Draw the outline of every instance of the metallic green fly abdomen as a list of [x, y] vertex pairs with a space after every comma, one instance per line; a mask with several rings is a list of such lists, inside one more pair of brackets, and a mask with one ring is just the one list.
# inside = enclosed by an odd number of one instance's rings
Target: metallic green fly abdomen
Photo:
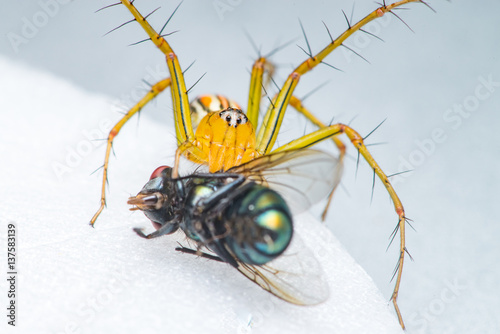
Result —
[[230, 224], [231, 236], [226, 241], [231, 251], [244, 263], [261, 265], [270, 261], [283, 253], [291, 241], [293, 230], [292, 218], [289, 208], [281, 196], [274, 191], [266, 187], [255, 184], [243, 195], [236, 199], [226, 213]]

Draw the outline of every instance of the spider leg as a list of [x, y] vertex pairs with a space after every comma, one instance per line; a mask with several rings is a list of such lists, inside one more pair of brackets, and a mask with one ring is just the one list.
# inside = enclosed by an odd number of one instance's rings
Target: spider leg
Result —
[[[326, 128], [328, 126], [322, 122], [317, 118], [306, 108], [304, 106], [299, 98], [293, 96], [290, 100], [290, 105], [296, 110], [308, 119], [309, 121], [320, 129]], [[346, 150], [346, 146], [339, 137], [339, 135], [333, 135], [331, 138], [334, 143], [339, 151], [339, 163], [342, 163], [345, 155]], [[333, 195], [336, 189], [337, 185], [331, 191], [328, 197], [327, 202], [320, 218], [324, 221], [333, 198]]]
[[[274, 65], [264, 57], [260, 57], [254, 64], [252, 70], [249, 95], [248, 101], [247, 116], [254, 126], [254, 128], [258, 121], [259, 107], [263, 89], [270, 81], [275, 69]], [[290, 99], [289, 104], [296, 110], [307, 118], [308, 120], [319, 128], [325, 128], [326, 126], [307, 109], [303, 106], [302, 101], [293, 95]], [[339, 160], [342, 161], [346, 150], [345, 144], [337, 136], [333, 136], [332, 139], [340, 152]], [[329, 206], [330, 206], [336, 186], [330, 194], [322, 214], [322, 220], [325, 220]], [[268, 77], [265, 83], [263, 80], [265, 72]], [[272, 103], [273, 105], [276, 99], [276, 95]], [[266, 121], [263, 122], [265, 127]]]
[[165, 56], [171, 79], [171, 90], [177, 139], [180, 144], [186, 141], [194, 141], [194, 132], [192, 126], [190, 112], [189, 102], [183, 74], [177, 57], [173, 50], [163, 36], [154, 29], [136, 8], [130, 0], [122, 0], [121, 1], [133, 15], [135, 19], [141, 26], [151, 40]]
[[[248, 106], [246, 112], [247, 117], [256, 130], [257, 128], [258, 118], [259, 114], [260, 104], [262, 96], [263, 87], [266, 87], [271, 79], [275, 69], [274, 65], [270, 62], [264, 57], [261, 57], [255, 61], [252, 69], [248, 101]], [[264, 74], [267, 73], [267, 78], [264, 83]]]
[[172, 172], [172, 178], [176, 178], [179, 177], [179, 173], [178, 173], [180, 161], [180, 156], [184, 155], [191, 161], [195, 163], [202, 164], [206, 163], [208, 160], [208, 155], [202, 150], [187, 140], [186, 142], [179, 144], [177, 150], [176, 150], [174, 166]]
[[167, 78], [153, 85], [147, 94], [134, 106], [119, 120], [111, 130], [107, 139], [107, 145], [103, 168], [103, 175], [101, 193], [100, 206], [99, 208], [90, 221], [90, 225], [93, 226], [106, 205], [106, 188], [109, 162], [109, 158], [111, 153], [113, 141], [123, 126], [130, 118], [141, 110], [145, 105], [171, 85], [171, 78]]
[[395, 8], [408, 3], [415, 2], [424, 2], [421, 0], [402, 0], [389, 5], [384, 4], [353, 25], [349, 24], [348, 29], [335, 39], [322, 50], [315, 55], [309, 53], [309, 58], [292, 71], [283, 85], [274, 102], [269, 108], [265, 114], [263, 124], [259, 130], [257, 136], [257, 151], [261, 154], [267, 154], [272, 150], [278, 135], [286, 109], [289, 104], [295, 88], [299, 81], [301, 76], [310, 71], [319, 64], [334, 50], [341, 45], [349, 37], [369, 22], [382, 16], [386, 13], [390, 12]]
[[403, 320], [398, 306], [397, 301], [402, 275], [405, 251], [405, 223], [407, 220], [403, 206], [397, 194], [386, 175], [372, 156], [365, 145], [362, 136], [349, 126], [340, 123], [325, 127], [288, 143], [271, 152], [273, 153], [306, 148], [324, 140], [343, 133], [349, 138], [352, 143], [374, 171], [386, 188], [389, 195], [393, 202], [395, 210], [398, 216], [398, 224], [395, 233], [399, 228], [400, 236], [400, 253], [398, 261], [395, 287], [391, 296], [400, 324], [404, 328]]

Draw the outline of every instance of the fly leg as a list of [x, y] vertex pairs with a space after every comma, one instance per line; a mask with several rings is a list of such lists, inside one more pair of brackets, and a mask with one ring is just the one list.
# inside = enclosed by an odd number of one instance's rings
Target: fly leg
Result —
[[160, 227], [159, 229], [147, 235], [145, 234], [144, 233], [142, 228], [134, 228], [133, 231], [137, 233], [139, 236], [146, 239], [150, 239], [155, 238], [175, 232], [178, 228], [178, 223], [174, 222], [168, 222]]
[[226, 262], [221, 258], [217, 256], [206, 253], [188, 248], [181, 245], [180, 246], [175, 248], [175, 250], [183, 253], [195, 255], [212, 260], [214, 260], [220, 262]]

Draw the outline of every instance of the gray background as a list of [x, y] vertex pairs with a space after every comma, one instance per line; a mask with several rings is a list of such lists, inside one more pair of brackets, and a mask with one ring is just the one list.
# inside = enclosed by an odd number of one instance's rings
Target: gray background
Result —
[[[414, 169], [394, 183], [416, 231], [408, 230], [408, 247], [415, 261], [407, 262], [401, 291], [400, 304], [410, 332], [449, 333], [498, 332], [499, 289], [496, 284], [499, 278], [498, 264], [500, 251], [496, 237], [500, 230], [493, 206], [498, 202], [500, 145], [495, 132], [499, 124], [499, 86], [466, 116], [452, 122], [445, 119], [449, 109], [473, 100], [482, 78], [500, 82], [498, 22], [499, 3], [495, 1], [467, 2], [430, 1], [437, 14], [420, 4], [409, 5], [410, 10], [396, 12], [416, 33], [410, 31], [393, 16], [371, 27], [385, 42], [366, 37], [350, 39], [347, 43], [369, 60], [370, 64], [345, 50], [339, 50], [326, 61], [342, 69], [341, 73], [323, 65], [304, 76], [297, 90], [297, 96], [303, 96], [325, 81], [327, 85], [307, 99], [307, 106], [327, 123], [332, 119], [350, 124], [362, 134], [367, 134], [383, 120], [388, 119], [370, 138], [369, 142], [386, 144], [370, 147], [387, 174]], [[66, 79], [85, 90], [112, 97], [119, 111], [137, 99], [144, 91], [141, 79], [153, 82], [166, 73], [162, 55], [149, 42], [133, 47], [126, 46], [145, 38], [142, 30], [134, 22], [102, 38], [106, 32], [131, 18], [128, 12], [120, 6], [93, 13], [110, 2], [79, 0], [53, 7], [44, 17], [44, 1], [2, 2], [0, 51], [1, 55]], [[341, 9], [350, 16], [353, 6], [352, 1], [296, 1], [234, 1], [229, 11], [219, 14], [214, 6], [218, 3], [185, 0], [166, 31], [181, 30], [168, 38], [184, 67], [197, 60], [186, 76], [189, 87], [204, 73], [208, 74], [195, 86], [192, 95], [215, 92], [227, 95], [246, 105], [250, 65], [256, 56], [243, 31], [248, 32], [265, 53], [276, 46], [295, 38], [296, 42], [274, 55], [272, 59], [280, 66], [275, 80], [280, 84], [294, 66], [306, 57], [294, 44], [305, 46], [297, 19], [302, 20], [313, 51], [319, 50], [330, 40], [320, 20], [325, 21], [334, 37], [347, 27]], [[396, 219], [387, 196], [379, 182], [375, 185], [374, 198], [370, 205], [372, 174], [363, 162], [355, 178], [355, 163], [351, 160], [346, 166], [343, 188], [337, 195], [326, 223], [349, 251], [375, 281], [383, 294], [389, 298], [393, 284], [389, 282], [396, 256], [396, 245], [385, 251]], [[136, 5], [145, 13], [162, 6], [150, 19], [155, 27], [161, 26], [177, 4], [164, 1], [137, 1]], [[281, 143], [313, 129], [291, 111], [283, 126], [285, 135], [279, 138]], [[171, 122], [168, 96], [160, 99], [141, 116]], [[354, 20], [374, 9], [372, 1], [357, 1], [354, 7]], [[27, 39], [25, 43], [13, 48], [10, 32]], [[441, 133], [442, 142], [425, 145], [436, 130]], [[25, 22], [40, 24], [37, 30], [26, 33]], [[356, 151], [349, 146], [349, 156], [356, 157]]]

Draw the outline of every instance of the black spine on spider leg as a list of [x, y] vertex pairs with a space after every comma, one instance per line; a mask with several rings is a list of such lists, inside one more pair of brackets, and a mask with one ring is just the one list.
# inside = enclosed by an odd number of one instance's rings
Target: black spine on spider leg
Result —
[[[429, 4], [422, 0], [418, 1], [420, 2], [430, 9], [432, 11], [435, 13], [437, 13], [436, 10], [433, 9]], [[449, 2], [450, 2], [450, 0], [446, 0]]]
[[409, 218], [405, 217], [404, 216], [405, 222], [405, 223], [409, 225], [415, 232], [417, 232], [416, 230], [411, 223], [412, 221], [413, 223], [413, 220]]
[[[105, 165], [104, 164], [102, 165], [93, 171], [90, 175], [92, 175], [101, 169], [104, 169]], [[106, 185], [106, 189], [109, 189], [110, 185], [109, 187], [109, 182], [108, 175], [106, 175], [106, 181], [105, 179]], [[107, 203], [105, 199], [104, 204], [104, 206], [107, 207]], [[90, 224], [92, 228], [96, 227], [92, 224]]]
[[334, 40], [332, 36], [328, 27], [324, 21], [322, 21], [323, 24], [326, 29], [331, 41], [330, 45], [331, 44], [335, 43], [334, 42]]
[[151, 92], [151, 90], [153, 85], [146, 80], [144, 79], [140, 80], [147, 85], [149, 88]]
[[361, 139], [364, 141], [379, 128], [387, 119], [387, 118], [385, 119], [381, 122], [369, 133], [364, 137]]
[[[360, 158], [360, 153], [358, 149], [357, 151], [356, 165], [355, 174], [355, 178], [356, 180], [359, 168]], [[385, 118], [381, 123], [379, 123], [369, 134], [362, 138], [363, 142], [381, 126], [386, 120]], [[355, 116], [348, 124], [350, 125], [354, 120], [357, 116]], [[366, 144], [365, 142], [365, 146], [376, 145], [374, 144]], [[373, 198], [373, 187], [372, 190], [372, 198], [370, 202], [370, 204]]]
[[[407, 248], [405, 246], [404, 249], [405, 252], [409, 257], [411, 261], [415, 261], [414, 260], [412, 256], [409, 252]], [[405, 223], [409, 224], [411, 226], [408, 222]]]
[[135, 17], [134, 19], [132, 19], [114, 28], [103, 35], [103, 37], [120, 28], [132, 22], [136, 21]]
[[404, 171], [403, 171], [391, 174], [386, 177], [389, 178], [399, 175], [414, 171], [415, 170], [406, 170]]
[[330, 64], [325, 62], [325, 60], [324, 62], [322, 59], [321, 64], [323, 64], [335, 70], [342, 72], [344, 72], [343, 70]]
[[[413, 29], [406, 23], [403, 19], [393, 12], [395, 10], [406, 10], [409, 8], [405, 8], [397, 7], [398, 8], [394, 8], [388, 12], [393, 15], [405, 25], [410, 31], [414, 33]], [[385, 0], [383, 2], [383, 3], [383, 7], [385, 8], [387, 7], [385, 1]], [[427, 5], [427, 4], [422, 1], [418, 1], [426, 5], [433, 10], [432, 8]], [[380, 5], [382, 5], [382, 4], [378, 3]]]
[[123, 4], [121, 2], [117, 2], [119, 3], [116, 3], [109, 5], [103, 7], [95, 11], [95, 13], [99, 12], [105, 9], [116, 6]]
[[195, 59], [192, 63], [191, 61], [191, 64], [184, 70], [182, 72], [183, 75], [193, 66], [196, 61]]
[[261, 48], [257, 47], [256, 43], [255, 42], [251, 36], [246, 29], [245, 31], [244, 29], [244, 33], [247, 38], [249, 41], [251, 45], [254, 50], [254, 51], [257, 55], [258, 58], [261, 58]]
[[414, 30], [400, 17], [392, 11], [388, 12], [390, 13], [400, 20], [410, 31], [414, 33]]
[[[390, 11], [388, 12], [393, 15], [403, 23], [410, 31], [414, 33], [413, 29], [406, 23], [403, 19], [393, 12], [395, 10], [407, 10], [408, 8], [397, 7]], [[419, 2], [423, 4], [436, 14], [436, 11], [427, 3], [422, 0], [421, 0], [417, 2]], [[384, 2], [384, 7], [385, 5], [385, 0]], [[448, 1], [450, 0], [446, 0]]]
[[273, 56], [276, 53], [280, 51], [290, 45], [297, 40], [296, 38], [294, 39], [289, 40], [291, 41], [286, 42], [281, 45], [278, 46], [273, 49], [268, 53], [265, 55], [264, 56], [265, 58], [269, 58]]
[[166, 27], [170, 21], [181, 5], [182, 4], [182, 0], [176, 7], [168, 19], [165, 23], [162, 28], [159, 32], [159, 35], [161, 35]]
[[[248, 32], [245, 30], [244, 32], [251, 45], [254, 50], [254, 51], [259, 59], [263, 57], [267, 59], [271, 57], [276, 53], [281, 50], [285, 48], [295, 41], [297, 39], [293, 39], [278, 46], [273, 49], [262, 57], [261, 49], [262, 48], [258, 48], [256, 44]], [[270, 79], [278, 90], [281, 88], [277, 85], [277, 84], [272, 76], [271, 75]], [[263, 84], [262, 83], [262, 87], [264, 91], [268, 97], [267, 92]], [[251, 75], [251, 71], [247, 71], [250, 73]], [[272, 101], [271, 104], [272, 106]]]
[[376, 173], [375, 169], [373, 169], [372, 186], [371, 192], [370, 205], [372, 204], [373, 200], [375, 184], [376, 177]]
[[94, 174], [101, 169], [105, 168], [104, 167], [104, 164], [100, 166], [92, 172], [89, 174], [92, 175]]
[[312, 51], [306, 34], [304, 28], [300, 19], [299, 18], [299, 23], [304, 37], [305, 39], [308, 50], [308, 53], [302, 48], [299, 46], [311, 59], [312, 57]]
[[146, 19], [159, 9], [161, 8], [159, 7], [158, 7], [151, 12], [145, 16], [144, 15], [144, 20], [148, 20]]
[[[326, 81], [320, 84], [311, 90], [300, 98], [300, 101], [303, 102], [312, 95], [328, 84], [329, 84], [331, 80], [326, 80]], [[332, 123], [333, 119], [330, 123], [331, 126]]]
[[[272, 83], [273, 83], [275, 87], [279, 92], [280, 88], [276, 81], [275, 81], [273, 77], [270, 78]], [[265, 90], [265, 89], [263, 86], [264, 90]], [[267, 92], [266, 93], [267, 95]]]
[[391, 277], [390, 281], [391, 283], [394, 279], [399, 270], [400, 266], [400, 264], [399, 257], [396, 265], [393, 271], [392, 277]]
[[[362, 138], [363, 142], [365, 142], [367, 138], [375, 132], [387, 119], [387, 118], [381, 122], [369, 133], [364, 137]], [[371, 194], [370, 205], [372, 204], [374, 192], [375, 184], [376, 173], [374, 168], [373, 170], [373, 174], [372, 189]], [[358, 152], [358, 163], [359, 161], [359, 150]], [[366, 147], [366, 144], [365, 145]], [[358, 166], [357, 167], [358, 169]]]
[[311, 58], [312, 57], [311, 53], [310, 53], [304, 49], [304, 48], [297, 44], [297, 48], [298, 46], [307, 56]]
[[382, 42], [386, 42], [383, 39], [376, 35], [361, 28], [358, 30], [369, 35], [381, 41]]
[[399, 175], [410, 172], [415, 171], [413, 170], [407, 170], [403, 171], [395, 173], [392, 174], [387, 176], [388, 178]]
[[359, 57], [364, 60], [369, 64], [371, 64], [367, 59], [357, 52], [343, 43], [340, 45], [342, 46], [350, 51]]
[[186, 94], [190, 92], [201, 80], [207, 73], [206, 71], [190, 88], [186, 90]]
[[[303, 96], [304, 97], [300, 98], [300, 101], [303, 102], [309, 97], [320, 89], [327, 85], [330, 81], [331, 80], [328, 80], [326, 81], [314, 88]], [[306, 134], [307, 124], [308, 123], [305, 123], [304, 128], [304, 135]], [[332, 125], [333, 124], [334, 116], [333, 116], [329, 124], [330, 125]]]
[[346, 13], [345, 13], [343, 9], [342, 12], [346, 21], [348, 25], [348, 29], [346, 30], [350, 30], [352, 27], [350, 22], [348, 18], [347, 17]]
[[[266, 88], [265, 87], [263, 83], [262, 85], [261, 85], [264, 91], [265, 95], [268, 99], [270, 104], [274, 108], [275, 106], [272, 100], [267, 92]], [[267, 126], [266, 124], [262, 124], [262, 126]], [[276, 84], [273, 79], [272, 80], [275, 84], [276, 86]]]
[[[400, 265], [399, 258], [397, 262], [397, 263], [393, 272], [393, 274], [390, 281], [391, 283], [394, 279], [399, 270]], [[403, 248], [404, 253], [406, 253], [409, 257], [411, 261], [414, 261], [413, 257], [411, 255], [406, 247]], [[403, 256], [401, 253], [400, 257]], [[389, 248], [388, 246], [387, 249]], [[399, 227], [399, 224], [398, 225]]]

